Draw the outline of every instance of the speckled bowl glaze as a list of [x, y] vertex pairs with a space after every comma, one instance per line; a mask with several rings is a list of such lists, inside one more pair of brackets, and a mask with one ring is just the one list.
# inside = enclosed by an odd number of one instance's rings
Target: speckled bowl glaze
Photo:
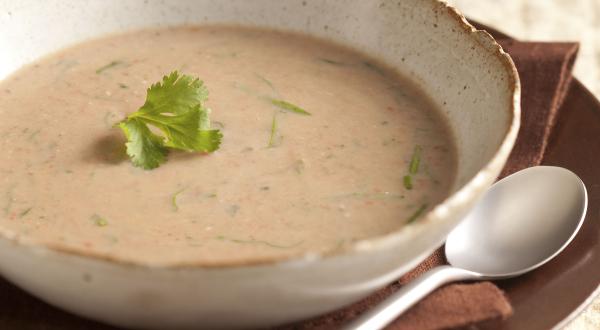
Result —
[[385, 236], [359, 242], [345, 251], [322, 255], [307, 254], [300, 258], [252, 264], [211, 267], [194, 264], [162, 267], [111, 260], [27, 244], [0, 228], [0, 271], [4, 277], [44, 300], [74, 313], [112, 324], [129, 327], [162, 329], [170, 328], [263, 327], [290, 322], [333, 310], [359, 299], [392, 281], [413, 267], [442, 243], [449, 232], [496, 178], [507, 158], [515, 140], [519, 124], [520, 87], [516, 70], [510, 58], [486, 32], [477, 31], [455, 10], [436, 0], [367, 1], [189, 0], [172, 1], [130, 0], [79, 1], [75, 0], [22, 1], [0, 0], [0, 79], [40, 56], [86, 39], [124, 30], [185, 24], [228, 23], [298, 31], [352, 46], [380, 58], [419, 84], [443, 110], [455, 135], [458, 149], [458, 173], [453, 193], [420, 221]]

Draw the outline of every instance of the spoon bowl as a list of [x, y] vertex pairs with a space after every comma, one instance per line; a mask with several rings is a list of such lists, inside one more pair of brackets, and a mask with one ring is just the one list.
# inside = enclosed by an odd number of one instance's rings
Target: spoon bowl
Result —
[[572, 172], [561, 167], [539, 166], [526, 169], [497, 182], [459, 225], [448, 236], [445, 247], [446, 257], [450, 265], [496, 278], [517, 276], [532, 270], [547, 262], [562, 251], [573, 239], [581, 226], [587, 209], [587, 193], [583, 182]]
[[350, 324], [346, 329], [361, 330], [372, 330], [381, 329], [438, 287], [450, 282], [463, 280], [490, 280], [514, 277], [536, 269], [549, 261], [561, 252], [573, 239], [581, 227], [587, 210], [587, 191], [582, 181], [571, 171], [559, 167], [539, 166], [523, 170], [499, 181], [486, 193], [482, 199], [450, 234], [447, 239], [445, 249], [446, 257], [451, 266], [439, 266], [430, 270], [411, 282]]

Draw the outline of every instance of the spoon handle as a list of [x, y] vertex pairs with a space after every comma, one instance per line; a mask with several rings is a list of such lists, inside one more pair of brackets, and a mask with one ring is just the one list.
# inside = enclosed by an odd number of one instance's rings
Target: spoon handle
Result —
[[365, 313], [345, 327], [346, 330], [378, 330], [383, 328], [426, 296], [437, 288], [447, 283], [460, 280], [469, 280], [481, 278], [477, 273], [450, 266], [438, 266], [424, 273], [418, 278], [413, 280], [375, 307]]

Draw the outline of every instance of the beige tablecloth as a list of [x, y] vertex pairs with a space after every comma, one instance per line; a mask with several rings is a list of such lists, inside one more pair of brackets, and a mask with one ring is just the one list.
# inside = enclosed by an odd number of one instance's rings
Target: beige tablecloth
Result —
[[[600, 99], [600, 0], [450, 0], [446, 0], [466, 15], [485, 24], [523, 40], [550, 41], [581, 41], [581, 46], [574, 72], [576, 77]], [[566, 330], [600, 330], [600, 296], [592, 304], [584, 313], [566, 327]]]

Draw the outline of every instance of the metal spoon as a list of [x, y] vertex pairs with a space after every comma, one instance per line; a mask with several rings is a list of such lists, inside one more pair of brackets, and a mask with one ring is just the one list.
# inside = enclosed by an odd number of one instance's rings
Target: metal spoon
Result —
[[347, 326], [346, 329], [374, 330], [381, 329], [437, 288], [449, 282], [469, 280], [493, 280], [511, 278], [533, 270], [549, 261], [563, 250], [572, 240], [583, 223], [587, 207], [587, 193], [583, 182], [571, 171], [559, 167], [539, 166], [523, 170], [501, 180], [492, 186], [483, 198], [456, 228], [448, 236], [445, 247], [445, 253], [450, 266], [439, 266], [425, 273]]

